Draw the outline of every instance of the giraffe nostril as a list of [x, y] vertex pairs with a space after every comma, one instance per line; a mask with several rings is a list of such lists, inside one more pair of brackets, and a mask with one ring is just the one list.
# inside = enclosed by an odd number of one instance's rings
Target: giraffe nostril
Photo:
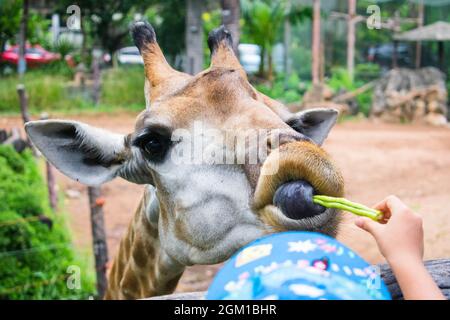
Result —
[[273, 197], [273, 204], [279, 208], [283, 213], [283, 214], [292, 219], [301, 219], [315, 216], [324, 212], [326, 208], [316, 204], [313, 201], [314, 189], [309, 183], [303, 180], [296, 180], [298, 181], [293, 181], [282, 184], [276, 191]]

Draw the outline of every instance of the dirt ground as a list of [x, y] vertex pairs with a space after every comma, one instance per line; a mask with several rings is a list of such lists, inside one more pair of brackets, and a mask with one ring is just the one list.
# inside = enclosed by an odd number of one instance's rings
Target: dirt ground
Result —
[[[333, 129], [324, 147], [332, 156], [342, 171], [346, 182], [346, 197], [352, 200], [370, 205], [390, 194], [396, 194], [423, 216], [425, 232], [425, 259], [450, 258], [450, 128], [434, 128], [416, 125], [397, 125], [379, 124], [367, 121], [340, 123]], [[142, 193], [142, 187], [118, 179], [104, 185], [103, 191], [106, 201], [104, 206], [109, 255], [111, 259], [115, 256], [121, 238], [136, 208]], [[90, 248], [91, 242], [89, 211], [86, 187], [69, 179], [58, 173], [57, 179], [60, 187], [66, 193], [65, 208], [70, 213], [70, 223], [76, 243], [80, 248]], [[353, 217], [346, 213], [338, 238], [373, 264], [383, 261], [372, 238], [352, 224]], [[114, 115], [102, 115], [64, 116], [66, 118], [74, 119], [126, 134], [132, 130], [136, 114], [122, 113]], [[206, 289], [211, 279], [220, 266], [196, 266], [188, 268], [177, 287], [177, 291], [193, 291]], [[5, 117], [0, 119], [0, 128], [20, 126], [21, 122], [18, 117]]]

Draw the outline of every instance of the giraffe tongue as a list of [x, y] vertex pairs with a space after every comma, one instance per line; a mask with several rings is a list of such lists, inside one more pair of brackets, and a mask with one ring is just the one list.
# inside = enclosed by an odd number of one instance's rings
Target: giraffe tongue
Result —
[[278, 187], [273, 197], [273, 204], [279, 208], [288, 218], [295, 219], [301, 219], [315, 216], [325, 211], [325, 207], [313, 203], [314, 188], [309, 183], [303, 180], [298, 180], [285, 183]]

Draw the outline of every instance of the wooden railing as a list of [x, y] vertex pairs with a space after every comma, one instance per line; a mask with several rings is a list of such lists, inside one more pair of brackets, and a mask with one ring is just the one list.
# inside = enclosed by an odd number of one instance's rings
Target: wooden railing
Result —
[[[450, 259], [439, 259], [437, 260], [430, 260], [425, 262], [426, 267], [446, 297], [450, 300]], [[381, 275], [387, 286], [392, 296], [393, 300], [399, 300], [403, 299], [403, 296], [391, 269], [388, 265], [384, 264], [385, 265], [380, 265]], [[148, 298], [152, 300], [203, 300], [206, 292], [188, 292], [186, 293], [180, 293]]]

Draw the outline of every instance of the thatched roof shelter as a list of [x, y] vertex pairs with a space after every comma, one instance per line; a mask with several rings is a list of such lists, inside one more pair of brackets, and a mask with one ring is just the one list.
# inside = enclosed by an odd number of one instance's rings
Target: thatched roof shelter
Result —
[[439, 21], [432, 24], [421, 27], [395, 35], [393, 37], [395, 41], [437, 41], [438, 45], [438, 51], [439, 63], [441, 70], [446, 73], [445, 58], [444, 48], [443, 41], [450, 41], [450, 23]]
[[398, 34], [394, 35], [394, 39], [400, 41], [450, 41], [450, 23], [444, 22], [439, 20], [438, 22], [411, 30]]

